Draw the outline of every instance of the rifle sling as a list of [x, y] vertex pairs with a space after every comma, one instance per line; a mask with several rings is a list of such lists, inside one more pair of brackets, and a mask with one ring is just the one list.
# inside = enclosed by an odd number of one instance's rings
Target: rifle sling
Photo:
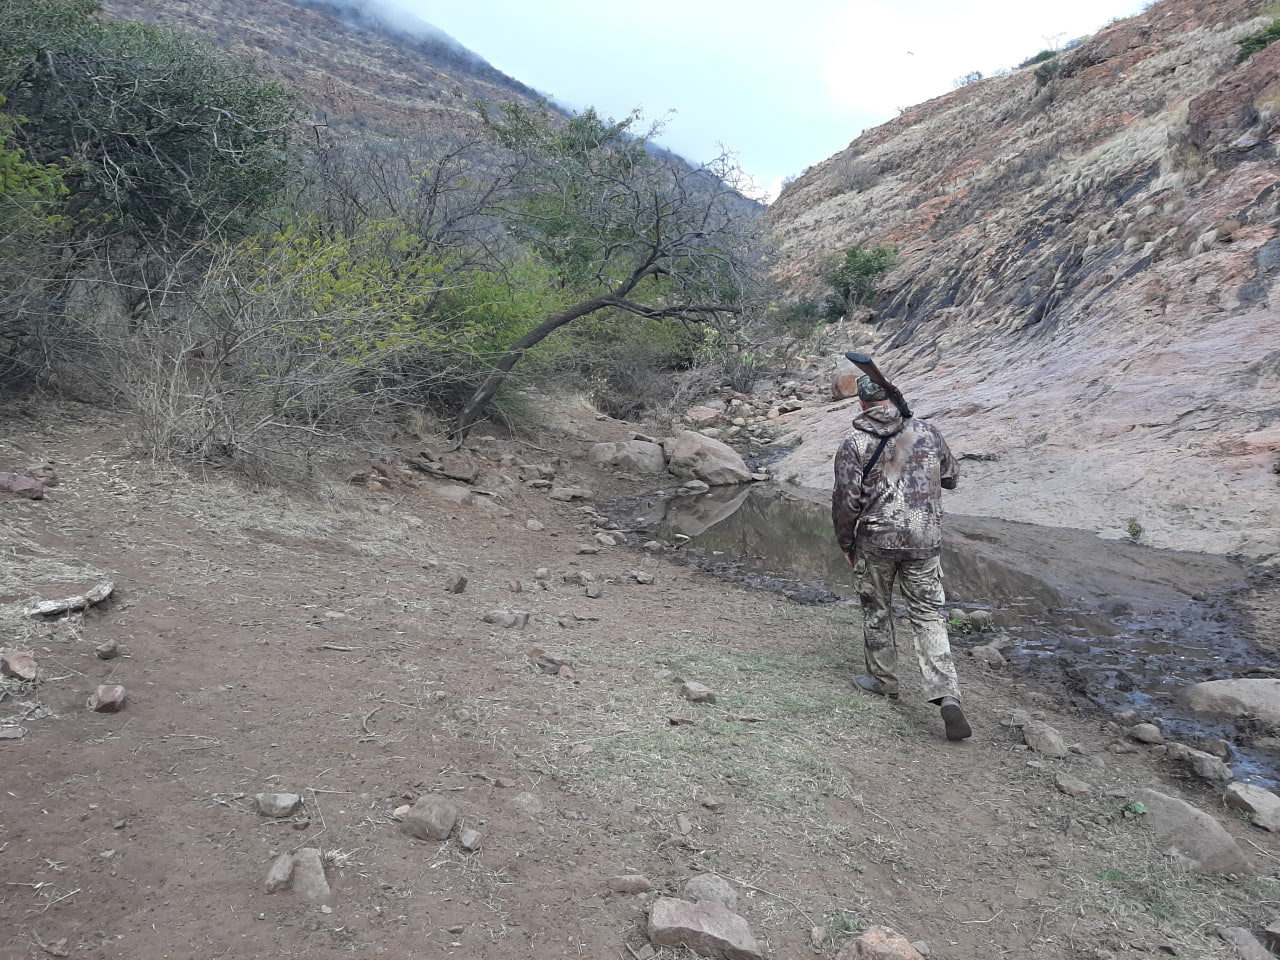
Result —
[[883, 452], [888, 441], [892, 437], [886, 436], [881, 438], [871, 458], [863, 470], [859, 501], [860, 506], [858, 519], [855, 524], [854, 531], [854, 537], [856, 542], [857, 531], [862, 521], [862, 514], [866, 508], [867, 491], [866, 486], [867, 478]]

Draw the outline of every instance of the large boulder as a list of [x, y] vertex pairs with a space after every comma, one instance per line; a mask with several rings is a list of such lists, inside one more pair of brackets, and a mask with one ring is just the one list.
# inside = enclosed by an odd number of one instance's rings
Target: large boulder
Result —
[[1232, 679], [1198, 683], [1188, 688], [1184, 695], [1187, 705], [1193, 710], [1200, 712], [1220, 713], [1235, 716], [1250, 714], [1271, 726], [1280, 728], [1280, 679]]
[[728, 445], [692, 431], [683, 431], [669, 444], [670, 455], [667, 468], [672, 475], [685, 480], [701, 480], [712, 486], [721, 486], [751, 482], [751, 473], [740, 456]]
[[1158, 839], [1182, 864], [1189, 872], [1204, 874], [1237, 874], [1250, 875], [1255, 872], [1254, 866], [1223, 827], [1213, 817], [1182, 800], [1148, 789], [1141, 789], [1134, 798], [1146, 806], [1152, 827]]
[[663, 473], [666, 468], [665, 456], [660, 444], [638, 440], [630, 440], [616, 443], [606, 442], [594, 444], [588, 454], [588, 461], [598, 467], [610, 467], [636, 473]]
[[857, 381], [861, 373], [845, 356], [839, 356], [836, 360], [831, 383], [831, 395], [833, 400], [841, 400], [857, 397]]

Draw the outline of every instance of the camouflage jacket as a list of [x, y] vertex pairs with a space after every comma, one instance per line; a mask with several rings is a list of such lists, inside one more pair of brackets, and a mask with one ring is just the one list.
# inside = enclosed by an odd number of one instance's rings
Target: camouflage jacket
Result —
[[[904, 420], [894, 405], [875, 406], [858, 415], [836, 454], [832, 509], [833, 525], [841, 550], [852, 554], [856, 538], [858, 547], [870, 555], [895, 559], [924, 559], [941, 553], [941, 488], [954, 489], [958, 479], [958, 466], [940, 432], [929, 423], [913, 418]], [[864, 472], [883, 436], [890, 438], [866, 479], [864, 492]]]

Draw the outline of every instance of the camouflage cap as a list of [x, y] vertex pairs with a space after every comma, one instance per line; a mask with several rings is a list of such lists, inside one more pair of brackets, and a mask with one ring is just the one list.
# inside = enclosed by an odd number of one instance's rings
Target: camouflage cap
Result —
[[881, 402], [888, 399], [888, 393], [883, 387], [872, 380], [870, 376], [864, 375], [857, 379], [857, 392], [860, 400], [869, 403]]

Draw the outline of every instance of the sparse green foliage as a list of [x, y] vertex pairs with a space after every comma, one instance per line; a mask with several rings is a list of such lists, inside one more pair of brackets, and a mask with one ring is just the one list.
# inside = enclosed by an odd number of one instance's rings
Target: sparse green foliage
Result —
[[965, 75], [954, 80], [952, 85], [954, 89], [959, 89], [977, 82], [984, 78], [983, 72], [977, 71], [973, 71]]
[[828, 262], [821, 275], [822, 279], [832, 288], [833, 294], [828, 303], [828, 316], [834, 319], [848, 314], [852, 309], [865, 304], [875, 295], [877, 284], [899, 261], [895, 249], [889, 244], [879, 244], [869, 248], [858, 245], [849, 248], [843, 255]]
[[1121, 808], [1121, 814], [1126, 819], [1135, 819], [1148, 813], [1148, 808], [1141, 802], [1131, 800]]
[[565, 295], [562, 307], [546, 313], [508, 348], [457, 416], [457, 434], [465, 435], [524, 354], [561, 328], [600, 311], [618, 311], [646, 320], [704, 324], [732, 320], [742, 312], [754, 264], [754, 229], [731, 185], [737, 173], [726, 157], [706, 168], [682, 170], [657, 163], [645, 148], [656, 127], [635, 131], [639, 118], [635, 113], [622, 121], [604, 120], [591, 109], [563, 123], [515, 104], [504, 104], [497, 113], [482, 111], [488, 130], [520, 170], [514, 197], [495, 206], [493, 216], [552, 271]]
[[1129, 518], [1126, 525], [1127, 532], [1130, 538], [1137, 541], [1142, 535], [1143, 531], [1143, 527], [1136, 518]]
[[950, 631], [966, 635], [971, 634], [974, 630], [974, 625], [972, 619], [967, 616], [962, 617], [953, 617], [947, 620], [947, 624]]
[[1057, 77], [1062, 67], [1062, 61], [1055, 59], [1043, 61], [1036, 69], [1034, 73], [1038, 89], [1044, 87]]
[[1047, 48], [1017, 64], [1019, 69], [1045, 62], [1054, 58], [1058, 55], [1058, 51], [1054, 49], [1047, 49]]
[[1275, 20], [1269, 26], [1238, 41], [1239, 51], [1235, 62], [1240, 63], [1264, 49], [1272, 43], [1280, 39], [1280, 20]]

